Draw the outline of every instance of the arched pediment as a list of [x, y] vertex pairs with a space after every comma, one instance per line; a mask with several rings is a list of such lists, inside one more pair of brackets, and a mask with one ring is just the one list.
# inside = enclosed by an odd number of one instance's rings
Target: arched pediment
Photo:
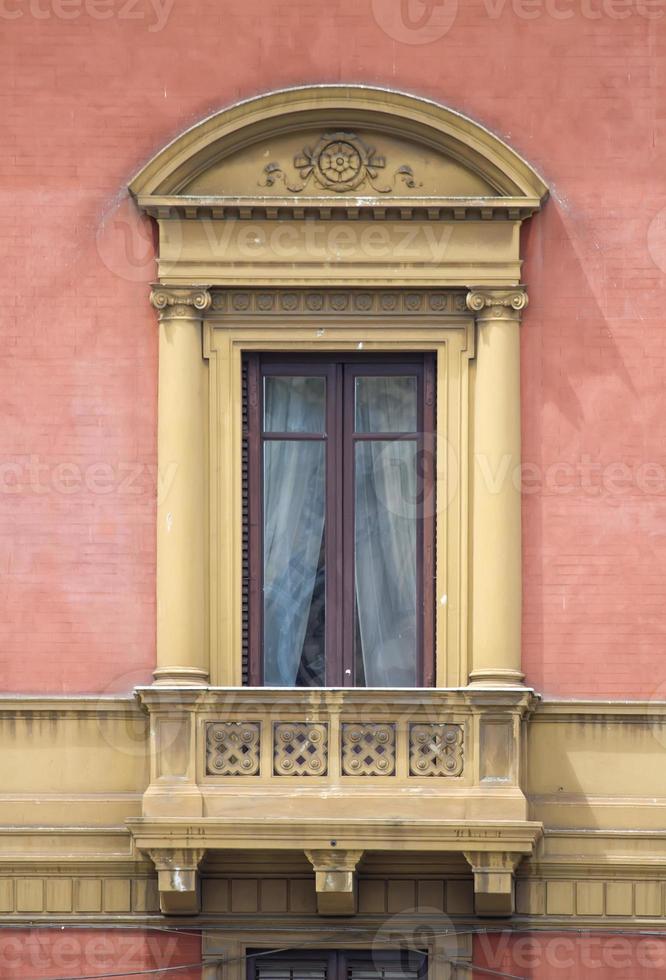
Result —
[[360, 86], [324, 85], [274, 92], [225, 109], [192, 127], [155, 156], [132, 181], [129, 189], [148, 212], [163, 216], [166, 208], [183, 206], [227, 209], [268, 206], [289, 207], [378, 208], [407, 206], [412, 208], [455, 207], [475, 210], [484, 207], [524, 218], [537, 209], [548, 191], [542, 179], [519, 155], [485, 128], [456, 112], [411, 95]]
[[192, 127], [158, 153], [131, 182], [130, 189], [140, 208], [159, 221], [159, 274], [161, 282], [251, 285], [333, 284], [512, 285], [520, 281], [520, 223], [537, 211], [548, 190], [543, 181], [523, 159], [489, 131], [460, 114], [415, 96], [362, 86], [324, 85], [274, 92], [230, 107]]

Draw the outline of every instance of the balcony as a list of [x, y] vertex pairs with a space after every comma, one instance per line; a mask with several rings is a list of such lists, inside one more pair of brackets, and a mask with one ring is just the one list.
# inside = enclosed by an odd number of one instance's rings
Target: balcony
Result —
[[151, 720], [151, 781], [143, 799], [143, 816], [130, 824], [136, 848], [150, 855], [157, 867], [163, 912], [190, 914], [198, 909], [198, 866], [206, 850], [303, 850], [313, 865], [321, 914], [349, 915], [355, 913], [356, 867], [365, 851], [463, 852], [474, 872], [477, 914], [509, 915], [513, 907], [513, 872], [523, 856], [531, 854], [542, 826], [527, 820], [527, 803], [521, 788], [522, 727], [536, 700], [525, 688], [433, 690], [211, 688], [201, 689], [153, 686], [136, 692]]

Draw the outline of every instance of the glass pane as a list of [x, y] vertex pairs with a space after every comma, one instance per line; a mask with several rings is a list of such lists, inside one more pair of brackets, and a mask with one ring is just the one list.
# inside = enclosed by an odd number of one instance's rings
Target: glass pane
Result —
[[368, 376], [355, 378], [355, 428], [358, 433], [373, 432], [385, 433], [402, 432], [416, 432], [418, 427], [417, 418], [417, 376]]
[[264, 517], [263, 521], [264, 605], [264, 684], [271, 686], [322, 686], [325, 682], [324, 660], [325, 652], [325, 445], [323, 441], [289, 441], [275, 440], [264, 443]]
[[321, 377], [277, 376], [266, 376], [264, 380], [264, 432], [324, 433], [325, 429], [325, 415], [326, 379]]
[[358, 442], [355, 446], [355, 646], [356, 684], [372, 687], [412, 687], [417, 685], [417, 534], [418, 525], [417, 440], [375, 440]]

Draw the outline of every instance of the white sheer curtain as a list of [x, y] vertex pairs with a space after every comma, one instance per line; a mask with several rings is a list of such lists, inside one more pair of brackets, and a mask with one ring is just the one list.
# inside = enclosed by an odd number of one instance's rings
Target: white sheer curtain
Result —
[[[267, 440], [264, 447], [264, 683], [275, 686], [294, 686], [299, 668], [311, 605], [324, 529], [325, 503], [325, 447], [323, 441], [283, 440]], [[315, 393], [302, 383], [311, 379], [292, 378], [275, 379], [266, 388], [265, 418], [267, 430], [277, 432], [316, 432], [316, 407], [313, 403]]]
[[[416, 685], [417, 641], [417, 506], [416, 441], [412, 440], [357, 441], [355, 474], [355, 580], [357, 612], [366, 685], [371, 687], [412, 686]], [[357, 431], [380, 432], [416, 430], [416, 379], [383, 377], [362, 380], [371, 382], [370, 397], [359, 402], [357, 389]]]

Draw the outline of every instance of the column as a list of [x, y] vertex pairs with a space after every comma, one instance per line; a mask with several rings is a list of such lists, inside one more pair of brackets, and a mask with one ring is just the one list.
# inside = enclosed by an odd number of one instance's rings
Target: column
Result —
[[206, 490], [207, 374], [202, 352], [202, 317], [212, 301], [207, 288], [155, 285], [151, 294], [151, 303], [159, 312], [158, 451], [157, 552], [157, 668], [154, 673], [155, 683], [169, 685], [205, 685], [208, 681], [209, 668], [206, 635], [207, 494]]
[[520, 482], [516, 478], [521, 459], [520, 414], [520, 314], [527, 304], [527, 295], [522, 287], [504, 288], [478, 287], [467, 295], [467, 307], [475, 314], [477, 326], [472, 445], [472, 666], [469, 685], [489, 687], [514, 686], [522, 682], [521, 661], [521, 507]]

